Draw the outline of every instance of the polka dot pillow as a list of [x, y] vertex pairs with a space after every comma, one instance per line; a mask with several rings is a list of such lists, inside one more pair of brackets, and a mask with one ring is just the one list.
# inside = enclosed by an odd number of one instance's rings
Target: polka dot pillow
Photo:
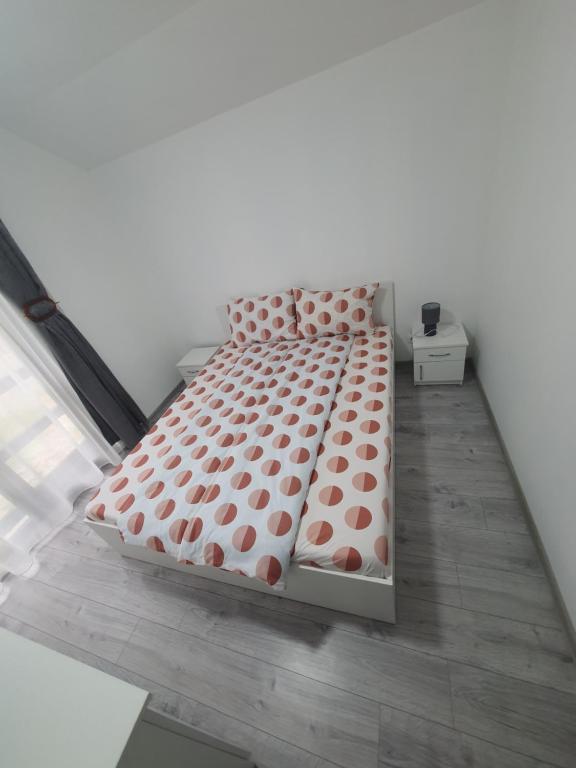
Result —
[[372, 283], [363, 286], [336, 291], [311, 291], [297, 288], [293, 290], [296, 306], [297, 332], [300, 339], [349, 333], [359, 336], [367, 335], [375, 328], [371, 312], [375, 293], [380, 283]]
[[227, 305], [227, 310], [232, 339], [237, 347], [247, 346], [254, 342], [283, 341], [297, 338], [293, 290], [289, 290], [281, 293], [265, 295], [255, 298], [237, 298]]

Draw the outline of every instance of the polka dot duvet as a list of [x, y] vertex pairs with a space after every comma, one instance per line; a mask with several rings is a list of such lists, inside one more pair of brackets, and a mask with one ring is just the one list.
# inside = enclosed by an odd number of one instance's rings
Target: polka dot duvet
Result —
[[274, 589], [284, 589], [291, 558], [325, 568], [385, 576], [387, 557], [386, 522], [386, 494], [390, 447], [388, 419], [390, 411], [386, 364], [388, 337], [385, 327], [364, 338], [344, 335], [314, 339], [279, 341], [238, 348], [227, 342], [100, 488], [86, 509], [89, 518], [116, 523], [124, 542], [168, 553], [182, 563], [208, 565], [264, 581]]
[[390, 480], [393, 425], [390, 364], [391, 342], [388, 328], [379, 328], [365, 337], [355, 337], [348, 360], [343, 371], [321, 446], [304, 507], [293, 559], [297, 562], [331, 570], [352, 572], [383, 578], [390, 575], [389, 556]]

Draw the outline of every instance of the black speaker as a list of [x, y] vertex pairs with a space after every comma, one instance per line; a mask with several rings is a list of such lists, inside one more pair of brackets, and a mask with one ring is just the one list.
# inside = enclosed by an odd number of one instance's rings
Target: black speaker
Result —
[[422, 305], [422, 322], [424, 326], [424, 336], [435, 336], [437, 332], [437, 325], [440, 319], [440, 304], [436, 302], [429, 302]]

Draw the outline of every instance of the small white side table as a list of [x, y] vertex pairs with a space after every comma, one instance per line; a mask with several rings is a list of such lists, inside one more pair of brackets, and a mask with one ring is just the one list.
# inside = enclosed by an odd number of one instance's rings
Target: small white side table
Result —
[[148, 692], [13, 633], [0, 628], [0, 763], [3, 768], [79, 768], [198, 768], [255, 768], [249, 754], [161, 714], [147, 709]]
[[412, 332], [413, 361], [414, 365], [414, 385], [422, 385], [442, 383], [462, 384], [464, 373], [465, 359], [468, 342], [462, 323], [438, 324], [436, 336], [424, 336], [424, 326], [420, 323], [413, 327]]
[[177, 363], [177, 367], [186, 384], [190, 384], [195, 375], [203, 368], [211, 357], [215, 354], [219, 347], [217, 346], [199, 347], [193, 349], [189, 352]]

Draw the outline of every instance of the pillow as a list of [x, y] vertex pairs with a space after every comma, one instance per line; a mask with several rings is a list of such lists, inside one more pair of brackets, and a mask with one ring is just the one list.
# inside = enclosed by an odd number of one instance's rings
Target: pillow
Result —
[[247, 346], [254, 342], [282, 341], [297, 338], [296, 327], [294, 298], [292, 289], [281, 293], [266, 295], [255, 298], [238, 297], [227, 305], [227, 310], [232, 339], [236, 346]]
[[297, 288], [293, 291], [296, 304], [296, 311], [298, 339], [349, 333], [360, 336], [366, 335], [374, 329], [372, 314], [372, 306], [376, 289], [379, 287], [379, 283], [372, 283], [362, 286], [336, 291], [313, 291]]

